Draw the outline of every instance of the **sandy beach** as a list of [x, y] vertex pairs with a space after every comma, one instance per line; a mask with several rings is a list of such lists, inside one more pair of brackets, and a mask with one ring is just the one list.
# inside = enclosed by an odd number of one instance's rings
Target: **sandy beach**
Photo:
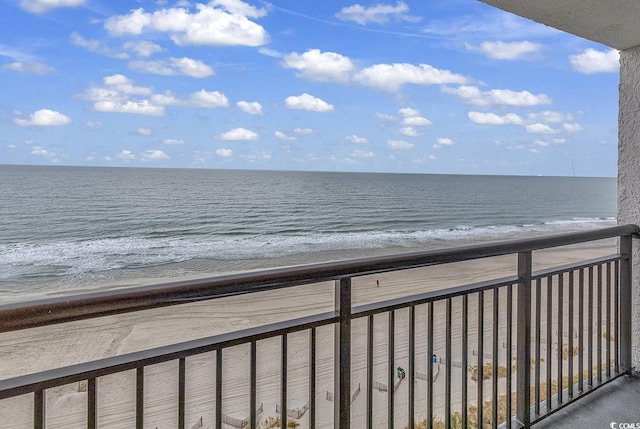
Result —
[[[96, 319], [0, 335], [0, 378], [4, 379], [66, 365], [84, 362], [332, 310], [333, 306], [333, 282], [319, 284]], [[353, 278], [354, 306], [516, 274], [516, 256], [507, 256], [481, 260]], [[145, 368], [145, 428], [174, 428], [177, 414], [177, 361]], [[201, 417], [203, 428], [214, 428], [215, 406], [215, 352], [187, 358], [187, 428], [196, 427]], [[98, 379], [98, 424], [100, 428], [130, 428], [135, 426], [135, 372], [129, 372]], [[223, 351], [223, 413], [241, 420], [249, 415], [249, 345], [242, 345]], [[258, 342], [258, 371], [257, 402], [265, 408], [259, 419], [275, 418], [280, 390], [280, 337]], [[47, 428], [86, 428], [86, 391], [81, 383], [49, 390], [47, 394]], [[333, 403], [327, 399], [327, 392], [333, 392], [333, 327], [318, 328], [316, 401], [317, 427], [332, 428]], [[288, 335], [288, 409], [302, 408], [308, 400], [308, 331]], [[361, 385], [361, 393], [355, 397], [352, 406], [352, 427], [363, 427], [366, 413], [366, 319], [353, 321], [352, 376], [352, 392]], [[615, 253], [615, 247], [608, 242], [600, 246], [564, 248], [534, 253], [534, 270]], [[6, 429], [33, 427], [32, 398], [25, 396], [0, 402], [0, 421]], [[387, 384], [388, 315], [375, 316], [374, 347], [374, 381]], [[395, 316], [395, 367], [408, 368], [408, 310], [397, 310]], [[427, 363], [426, 306], [419, 306], [416, 317], [416, 372], [425, 373]], [[476, 404], [477, 386], [470, 373], [463, 374], [460, 368], [452, 367], [452, 408], [460, 409], [462, 376], [467, 376], [470, 403]], [[444, 304], [438, 302], [435, 306], [434, 351], [438, 359], [444, 356], [445, 341]], [[407, 419], [408, 380], [401, 381], [395, 394], [395, 424], [405, 428]], [[434, 414], [442, 418], [444, 409], [444, 364], [435, 363], [433, 372], [440, 371], [434, 387]], [[477, 298], [470, 299], [469, 366], [477, 363], [475, 354], [478, 334], [476, 327]], [[452, 361], [461, 361], [461, 316], [458, 305], [454, 305], [452, 333]], [[386, 428], [386, 393], [374, 390], [373, 406], [375, 427]], [[484, 354], [491, 353], [492, 293], [486, 293], [485, 300]], [[416, 418], [423, 419], [426, 411], [426, 382], [416, 379]], [[506, 292], [500, 291], [499, 337], [503, 339], [506, 331], [505, 307]], [[500, 343], [499, 364], [506, 367], [506, 352]], [[484, 400], [491, 399], [491, 380], [485, 382]], [[297, 421], [301, 428], [308, 427], [308, 412]]]

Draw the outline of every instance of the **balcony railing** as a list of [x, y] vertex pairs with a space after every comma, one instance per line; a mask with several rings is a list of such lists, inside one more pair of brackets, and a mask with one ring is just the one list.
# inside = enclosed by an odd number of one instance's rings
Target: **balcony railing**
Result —
[[[77, 427], [97, 428], [100, 414], [99, 381], [115, 374], [134, 372], [134, 419], [128, 427], [145, 428], [154, 392], [145, 392], [151, 366], [174, 361], [177, 382], [173, 417], [166, 427], [191, 428], [266, 427], [262, 415], [274, 415], [269, 427], [387, 427], [507, 427], [527, 427], [631, 370], [631, 239], [640, 229], [633, 224], [605, 229], [449, 249], [230, 275], [217, 278], [78, 295], [0, 306], [0, 333], [197, 302], [242, 295], [251, 300], [255, 293], [335, 281], [335, 310], [183, 342], [0, 380], [0, 408], [14, 397], [27, 396], [33, 408], [28, 417], [10, 427], [48, 428], [46, 392], [71, 383], [83, 384], [87, 412]], [[353, 306], [352, 280], [362, 276], [492, 257], [503, 255], [518, 257], [511, 276]], [[533, 251], [618, 237], [618, 254], [533, 271]], [[224, 414], [227, 389], [232, 390], [232, 381], [225, 374], [225, 355], [240, 346], [248, 372], [245, 392], [238, 394], [246, 403], [247, 417], [237, 418]], [[198, 356], [211, 360], [210, 417], [192, 411], [186, 373], [190, 361]], [[268, 411], [258, 397], [260, 343], [279, 339], [279, 354], [265, 358], [278, 360], [276, 406]], [[317, 333], [329, 329], [333, 350], [329, 364], [318, 356], [326, 353]], [[293, 357], [304, 362], [304, 381], [288, 367]], [[333, 417], [329, 422], [320, 420], [318, 410], [333, 406]], [[365, 414], [352, 414], [352, 406], [359, 403]], [[294, 396], [290, 377], [297, 377], [297, 388]], [[302, 348], [304, 358], [300, 358], [300, 335], [305, 336]], [[324, 389], [329, 374], [331, 390]]]

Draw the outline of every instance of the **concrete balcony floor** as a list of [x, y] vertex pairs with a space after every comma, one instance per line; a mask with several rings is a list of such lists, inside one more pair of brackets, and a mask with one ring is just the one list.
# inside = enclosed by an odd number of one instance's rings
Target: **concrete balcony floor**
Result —
[[[533, 426], [536, 429], [553, 429], [557, 428], [568, 429], [630, 429], [640, 427], [640, 374], [635, 373], [630, 376], [623, 376], [602, 387]], [[626, 427], [619, 423], [633, 423]]]

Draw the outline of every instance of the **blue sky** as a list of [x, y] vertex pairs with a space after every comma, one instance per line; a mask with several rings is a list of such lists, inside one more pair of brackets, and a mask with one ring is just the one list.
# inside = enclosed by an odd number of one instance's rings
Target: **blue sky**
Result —
[[473, 0], [368, 1], [216, 0], [206, 3], [160, 1], [114, 2], [103, 0], [3, 0], [0, 21], [0, 164], [116, 166], [423, 173], [615, 176], [617, 160], [618, 51], [525, 20]]

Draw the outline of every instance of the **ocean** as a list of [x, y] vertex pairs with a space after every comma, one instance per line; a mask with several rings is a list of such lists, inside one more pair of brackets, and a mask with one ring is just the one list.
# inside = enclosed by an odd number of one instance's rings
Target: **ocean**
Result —
[[225, 273], [413, 251], [613, 226], [616, 212], [616, 179], [608, 178], [540, 177], [226, 170], [36, 166], [0, 166], [0, 302], [104, 288], [167, 282], [187, 278], [209, 277]]

